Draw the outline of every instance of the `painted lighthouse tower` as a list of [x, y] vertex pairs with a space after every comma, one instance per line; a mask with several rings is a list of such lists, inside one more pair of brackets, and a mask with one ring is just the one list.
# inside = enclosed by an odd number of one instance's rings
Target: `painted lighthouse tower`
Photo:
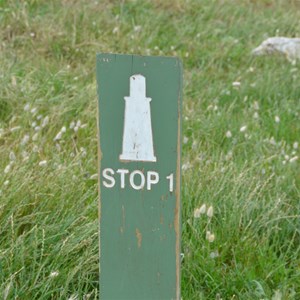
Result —
[[139, 74], [130, 76], [130, 97], [124, 97], [125, 101], [124, 128], [123, 132], [122, 153], [120, 156], [120, 160], [125, 161], [143, 161], [156, 162], [156, 158], [154, 154], [153, 140], [150, 104], [151, 98], [146, 97], [146, 80], [144, 76]]

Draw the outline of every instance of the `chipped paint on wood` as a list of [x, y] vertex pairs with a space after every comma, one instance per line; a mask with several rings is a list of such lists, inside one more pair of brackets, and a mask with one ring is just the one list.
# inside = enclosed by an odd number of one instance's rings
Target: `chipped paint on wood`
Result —
[[142, 244], [142, 235], [138, 228], [137, 227], [135, 231], [136, 235], [138, 248], [140, 248]]

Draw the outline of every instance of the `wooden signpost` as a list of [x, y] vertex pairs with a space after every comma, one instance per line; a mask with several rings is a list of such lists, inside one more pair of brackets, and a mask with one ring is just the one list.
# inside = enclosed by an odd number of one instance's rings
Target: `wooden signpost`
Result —
[[99, 154], [100, 234], [100, 300], [180, 300], [180, 172], [181, 136], [182, 68], [179, 59], [167, 57], [153, 57], [107, 54], [97, 54], [97, 81], [99, 101]]

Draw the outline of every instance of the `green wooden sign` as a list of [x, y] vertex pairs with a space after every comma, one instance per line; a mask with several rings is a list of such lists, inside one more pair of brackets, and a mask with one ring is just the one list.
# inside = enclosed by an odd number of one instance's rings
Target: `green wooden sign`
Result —
[[180, 194], [181, 112], [182, 68], [179, 59], [167, 57], [153, 57], [107, 54], [97, 54], [97, 79], [99, 102], [99, 125], [100, 229], [100, 300], [107, 300], [146, 300], [180, 299]]

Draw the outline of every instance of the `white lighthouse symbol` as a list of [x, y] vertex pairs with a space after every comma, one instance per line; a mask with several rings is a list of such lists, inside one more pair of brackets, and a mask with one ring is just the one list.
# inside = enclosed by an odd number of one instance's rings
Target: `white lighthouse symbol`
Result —
[[141, 161], [156, 162], [156, 158], [154, 154], [152, 129], [151, 122], [151, 117], [150, 104], [151, 98], [146, 97], [146, 81], [145, 77], [139, 74], [130, 76], [130, 97], [124, 97], [125, 101], [124, 127], [123, 134], [122, 153], [120, 156], [120, 161]]

